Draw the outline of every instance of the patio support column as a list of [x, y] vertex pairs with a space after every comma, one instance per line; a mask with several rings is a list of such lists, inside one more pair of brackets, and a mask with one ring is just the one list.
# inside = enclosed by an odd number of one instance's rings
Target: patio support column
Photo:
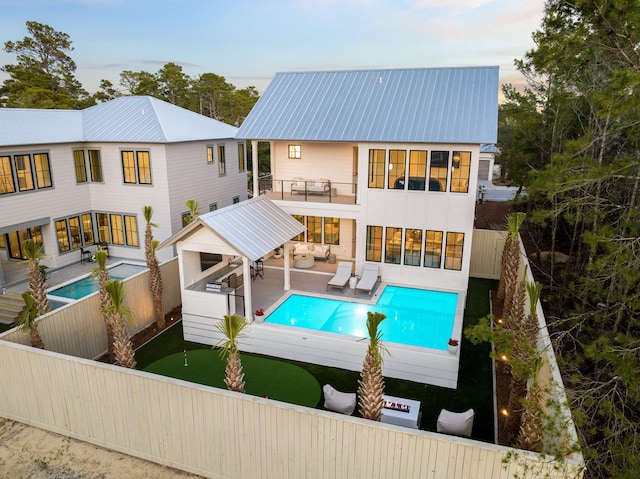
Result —
[[251, 263], [249, 259], [245, 256], [242, 257], [243, 263], [243, 271], [244, 301], [245, 307], [244, 316], [248, 319], [249, 323], [253, 322], [254, 318], [253, 314], [252, 297], [252, 293], [251, 272], [250, 267]]
[[284, 290], [287, 291], [291, 289], [290, 278], [290, 247], [289, 243], [285, 243], [284, 246], [283, 259], [284, 257]]
[[258, 197], [260, 193], [259, 189], [258, 170], [258, 140], [251, 140], [252, 150], [252, 167], [253, 189], [253, 197]]

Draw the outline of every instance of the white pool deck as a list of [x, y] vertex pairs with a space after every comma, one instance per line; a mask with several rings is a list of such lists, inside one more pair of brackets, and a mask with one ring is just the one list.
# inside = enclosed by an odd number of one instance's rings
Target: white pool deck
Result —
[[[278, 264], [283, 260], [266, 260], [265, 264], [264, 277], [252, 281], [252, 298], [254, 310], [263, 308], [266, 316], [257, 318], [244, 332], [244, 336], [239, 342], [240, 351], [250, 352], [356, 371], [361, 370], [368, 343], [366, 339], [301, 328], [284, 326], [261, 321], [283, 302], [290, 294], [305, 293], [328, 298], [371, 303], [375, 303], [387, 285], [382, 281], [370, 298], [366, 292], [356, 292], [347, 286], [343, 292], [335, 289], [327, 291], [326, 284], [335, 272], [336, 265], [317, 262], [313, 269], [291, 270], [291, 291], [284, 291], [284, 281], [282, 267]], [[384, 343], [390, 354], [384, 356], [383, 372], [385, 376], [456, 389], [459, 369], [459, 353], [452, 355], [446, 350], [439, 350], [389, 343]], [[182, 309], [183, 329], [186, 340], [211, 345], [217, 344], [222, 338], [219, 332], [212, 324], [211, 318], [190, 313]], [[466, 297], [464, 292], [454, 291], [459, 294], [455, 321], [452, 336], [460, 338]], [[239, 288], [238, 295], [244, 294], [243, 288]]]

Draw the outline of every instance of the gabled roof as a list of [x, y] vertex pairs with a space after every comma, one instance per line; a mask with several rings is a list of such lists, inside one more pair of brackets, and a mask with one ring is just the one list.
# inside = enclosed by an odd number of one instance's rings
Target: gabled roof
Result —
[[499, 88], [498, 67], [471, 67], [467, 68], [447, 68], [277, 73], [238, 131], [237, 138], [269, 140], [412, 142], [461, 143], [495, 143], [497, 138], [498, 92]]
[[159, 248], [170, 246], [186, 238], [193, 232], [205, 227], [217, 235], [243, 255], [254, 261], [262, 257], [304, 231], [306, 227], [282, 210], [266, 196], [262, 195], [218, 210], [201, 215], [193, 222], [160, 244]]
[[80, 111], [76, 110], [24, 109], [0, 108], [0, 146], [65, 143], [74, 142], [111, 142], [164, 143], [233, 138], [237, 132], [237, 128], [160, 100], [146, 96], [124, 96]]

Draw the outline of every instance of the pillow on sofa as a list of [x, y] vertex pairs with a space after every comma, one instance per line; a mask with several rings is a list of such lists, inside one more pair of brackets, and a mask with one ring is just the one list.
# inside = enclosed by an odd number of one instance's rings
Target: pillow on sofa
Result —
[[314, 251], [315, 247], [314, 244], [310, 243], [306, 245], [306, 249], [309, 251]]
[[316, 245], [314, 249], [317, 252], [324, 256], [326, 256], [327, 253], [329, 249], [329, 245]]
[[306, 244], [302, 243], [298, 243], [294, 244], [294, 251], [306, 250]]

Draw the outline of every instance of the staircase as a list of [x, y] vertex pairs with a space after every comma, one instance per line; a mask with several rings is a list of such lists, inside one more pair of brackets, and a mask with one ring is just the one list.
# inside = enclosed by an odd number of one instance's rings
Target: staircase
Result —
[[0, 296], [0, 324], [12, 324], [20, 313], [24, 305], [23, 297], [18, 293], [6, 291]]

